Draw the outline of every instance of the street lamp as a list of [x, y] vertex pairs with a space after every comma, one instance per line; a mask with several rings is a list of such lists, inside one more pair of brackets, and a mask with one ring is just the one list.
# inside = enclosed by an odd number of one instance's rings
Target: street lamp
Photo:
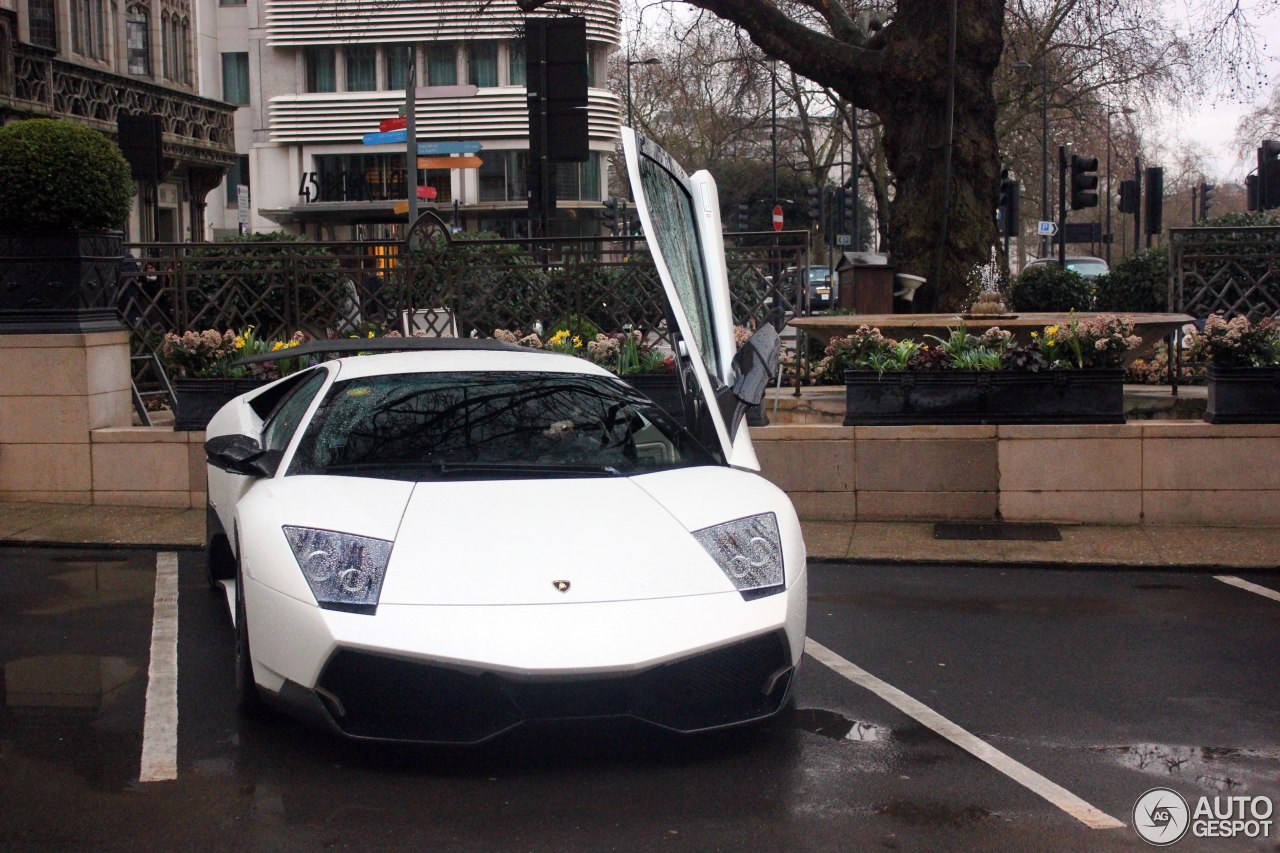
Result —
[[661, 64], [661, 59], [654, 57], [650, 57], [640, 60], [633, 60], [628, 56], [626, 63], [626, 93], [628, 126], [634, 127], [633, 109], [632, 100], [632, 89], [631, 68], [635, 65], [645, 65], [649, 66]]
[[[1049, 193], [1048, 160], [1048, 104], [1049, 96], [1047, 54], [1041, 56], [1042, 86], [1041, 110], [1042, 126], [1041, 140], [1042, 154], [1042, 196], [1040, 216], [1041, 221], [1049, 221], [1049, 206], [1048, 197]], [[1013, 68], [1020, 71], [1029, 71], [1033, 66], [1029, 63], [1024, 61], [1014, 62]], [[1044, 258], [1047, 254], [1047, 237], [1042, 237], [1039, 254]]]
[[1114, 204], [1112, 193], [1112, 151], [1111, 118], [1116, 115], [1130, 115], [1134, 113], [1133, 108], [1125, 107], [1118, 110], [1109, 110], [1106, 115], [1106, 137], [1107, 151], [1106, 160], [1107, 168], [1106, 211], [1106, 260], [1109, 269], [1112, 259], [1112, 208]]

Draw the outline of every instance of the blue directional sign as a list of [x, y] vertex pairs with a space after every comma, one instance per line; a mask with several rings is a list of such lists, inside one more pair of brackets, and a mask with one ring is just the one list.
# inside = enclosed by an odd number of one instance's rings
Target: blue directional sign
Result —
[[363, 145], [402, 144], [407, 142], [407, 131], [404, 129], [381, 132], [368, 133], [363, 135]]
[[479, 153], [483, 148], [482, 143], [471, 141], [459, 141], [455, 142], [419, 142], [417, 152], [418, 156], [432, 156], [454, 154], [472, 154]]

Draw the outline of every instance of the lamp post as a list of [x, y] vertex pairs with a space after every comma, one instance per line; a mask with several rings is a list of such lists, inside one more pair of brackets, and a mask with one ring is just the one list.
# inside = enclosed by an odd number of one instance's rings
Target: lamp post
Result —
[[[1041, 57], [1042, 85], [1041, 110], [1042, 126], [1041, 138], [1042, 158], [1042, 194], [1040, 215], [1041, 221], [1047, 221], [1049, 217], [1048, 137], [1048, 105], [1049, 93], [1047, 59], [1047, 53]], [[1023, 61], [1015, 62], [1012, 68], [1022, 71], [1026, 71], [1032, 68], [1030, 63]], [[1047, 254], [1047, 237], [1042, 237], [1039, 254], [1044, 258]]]
[[655, 57], [650, 57], [640, 60], [632, 60], [629, 55], [626, 61], [626, 93], [628, 126], [634, 127], [632, 96], [632, 87], [631, 68], [635, 65], [645, 65], [650, 66], [660, 64], [661, 60]]
[[1109, 269], [1112, 261], [1112, 243], [1113, 239], [1112, 226], [1112, 208], [1114, 204], [1112, 193], [1112, 151], [1111, 118], [1116, 115], [1130, 115], [1135, 111], [1131, 108], [1125, 107], [1118, 110], [1109, 110], [1106, 115], [1106, 138], [1107, 150], [1106, 161], [1107, 167], [1106, 206], [1106, 260]]

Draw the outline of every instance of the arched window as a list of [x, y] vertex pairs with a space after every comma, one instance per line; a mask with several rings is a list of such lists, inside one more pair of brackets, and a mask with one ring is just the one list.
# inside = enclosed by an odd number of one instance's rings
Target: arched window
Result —
[[188, 85], [192, 83], [191, 65], [192, 67], [191, 52], [190, 24], [188, 19], [184, 17], [181, 22], [180, 31], [179, 50], [181, 61], [181, 82]]
[[57, 39], [56, 0], [29, 0], [28, 7], [30, 41], [34, 45], [53, 49], [57, 48]]
[[168, 13], [164, 12], [162, 15], [160, 32], [162, 40], [162, 61], [163, 77], [172, 79], [173, 75], [172, 70], [172, 58], [173, 52], [170, 37], [170, 22]]
[[128, 60], [128, 73], [134, 75], [151, 76], [150, 37], [150, 21], [148, 9], [143, 5], [128, 6], [126, 17], [126, 29]]

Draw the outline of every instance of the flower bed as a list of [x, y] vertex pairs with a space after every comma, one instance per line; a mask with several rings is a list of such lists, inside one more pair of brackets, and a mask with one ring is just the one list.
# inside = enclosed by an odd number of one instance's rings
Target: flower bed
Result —
[[1032, 333], [1030, 343], [1016, 344], [1010, 332], [994, 327], [977, 336], [961, 328], [949, 330], [947, 337], [925, 336], [929, 343], [888, 339], [878, 329], [862, 326], [851, 335], [831, 340], [818, 373], [823, 377], [841, 376], [846, 386], [846, 425], [926, 424], [1109, 423], [1123, 423], [1123, 362], [1125, 354], [1139, 343], [1131, 322], [1106, 315], [1046, 327], [1042, 333]]
[[1206, 318], [1203, 331], [1192, 338], [1193, 351], [1204, 355], [1209, 360], [1208, 381], [1208, 402], [1204, 419], [1211, 423], [1280, 423], [1280, 324], [1270, 317], [1255, 323], [1242, 315], [1228, 320], [1216, 314]]

